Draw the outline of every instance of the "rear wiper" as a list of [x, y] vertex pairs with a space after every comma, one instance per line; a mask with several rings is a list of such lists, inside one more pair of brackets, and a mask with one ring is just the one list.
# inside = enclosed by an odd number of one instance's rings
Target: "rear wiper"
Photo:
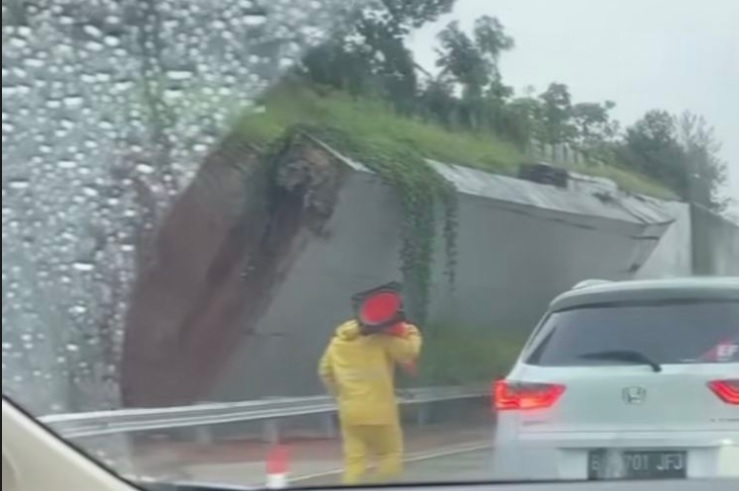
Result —
[[581, 359], [592, 360], [600, 360], [607, 361], [609, 360], [625, 362], [636, 364], [641, 364], [650, 366], [657, 374], [663, 371], [663, 367], [646, 355], [638, 351], [622, 350], [615, 350], [613, 351], [606, 351], [584, 354], [580, 356]]

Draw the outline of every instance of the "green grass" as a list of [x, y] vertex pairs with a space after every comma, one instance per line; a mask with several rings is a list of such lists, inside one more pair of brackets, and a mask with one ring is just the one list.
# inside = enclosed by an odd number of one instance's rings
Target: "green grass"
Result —
[[[316, 137], [341, 134], [341, 138], [326, 142], [342, 141], [348, 144], [337, 150], [352, 152], [350, 156], [360, 161], [371, 156], [389, 161], [401, 159], [412, 161], [424, 158], [476, 168], [497, 174], [516, 175], [518, 167], [529, 160], [517, 147], [492, 135], [449, 130], [439, 125], [399, 115], [380, 99], [354, 98], [346, 94], [325, 90], [319, 91], [293, 83], [288, 83], [268, 93], [263, 102], [264, 112], [243, 117], [239, 127], [250, 141], [265, 146], [284, 135], [288, 130], [296, 126], [303, 126], [313, 130]], [[584, 166], [576, 170], [585, 174], [612, 179], [624, 191], [647, 195], [662, 199], [673, 199], [675, 195], [663, 186], [639, 174], [612, 165], [596, 167]]]
[[265, 144], [283, 135], [285, 131], [294, 126], [301, 125], [342, 132], [361, 147], [378, 150], [391, 155], [414, 154], [443, 162], [475, 167], [498, 173], [513, 174], [525, 157], [514, 146], [488, 135], [478, 135], [471, 133], [451, 132], [440, 126], [400, 116], [380, 100], [356, 99], [345, 94], [333, 92], [322, 96], [310, 89], [292, 86], [281, 88], [269, 95], [265, 102], [266, 112], [247, 116], [242, 122], [242, 129], [249, 139]]
[[524, 344], [528, 333], [524, 331], [519, 332], [496, 329], [471, 328], [457, 325], [445, 326], [433, 326], [425, 333], [423, 354], [421, 359], [418, 383], [429, 385], [460, 385], [480, 383], [488, 383], [499, 377], [505, 376], [514, 364]]
[[655, 181], [647, 177], [613, 165], [608, 166], [589, 167], [577, 169], [578, 172], [591, 175], [597, 177], [602, 177], [610, 179], [616, 183], [622, 190], [633, 193], [645, 195], [664, 200], [673, 200], [677, 199], [677, 195], [672, 191]]

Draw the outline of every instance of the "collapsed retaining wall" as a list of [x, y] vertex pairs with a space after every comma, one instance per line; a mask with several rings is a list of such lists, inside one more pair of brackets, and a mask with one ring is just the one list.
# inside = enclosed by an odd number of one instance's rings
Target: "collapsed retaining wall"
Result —
[[[401, 200], [396, 191], [362, 165], [309, 138], [300, 137], [283, 149], [271, 171], [258, 159], [247, 165], [273, 174], [267, 182], [265, 172], [227, 173], [220, 177], [217, 165], [200, 176], [232, 197], [227, 207], [199, 192], [197, 181], [168, 219], [157, 252], [168, 260], [142, 276], [128, 325], [124, 374], [125, 401], [132, 406], [183, 404], [200, 400], [239, 400], [269, 396], [308, 395], [321, 392], [315, 366], [336, 326], [351, 316], [350, 299], [353, 293], [400, 278], [403, 216]], [[429, 163], [457, 188], [459, 207], [455, 288], [451, 289], [444, 274], [445, 258], [439, 251], [431, 287], [430, 324], [443, 325], [445, 335], [456, 337], [449, 344], [473, 345], [479, 355], [499, 339], [522, 339], [530, 332], [551, 298], [584, 279], [597, 278], [616, 280], [690, 275], [694, 258], [691, 210], [686, 204], [666, 202], [620, 193], [610, 183], [573, 174], [563, 188], [433, 162]], [[739, 261], [732, 227], [710, 216], [699, 224], [707, 232], [696, 244], [715, 274], [728, 274]], [[228, 153], [227, 163], [251, 159], [239, 152]], [[167, 297], [191, 296], [167, 303]], [[177, 257], [167, 255], [170, 250], [179, 250]], [[162, 318], [162, 306], [171, 310]]]
[[[688, 274], [690, 270], [690, 232], [687, 206], [620, 194], [605, 197], [598, 185], [575, 179], [567, 190], [458, 167], [433, 164], [459, 190], [459, 214], [457, 286], [450, 292], [443, 274], [443, 258], [437, 261], [431, 310], [433, 319], [461, 329], [470, 329], [470, 336], [482, 329], [522, 337], [529, 332], [552, 297], [587, 278], [622, 279]], [[350, 170], [340, 189], [334, 212], [321, 233], [306, 244], [283, 283], [273, 293], [271, 307], [243, 339], [219, 378], [217, 388], [208, 398], [236, 400], [262, 396], [314, 394], [321, 390], [315, 375], [316, 364], [336, 325], [350, 317], [350, 294], [399, 278], [401, 209], [398, 197], [382, 180], [361, 165], [322, 148], [336, 158], [332, 161]]]

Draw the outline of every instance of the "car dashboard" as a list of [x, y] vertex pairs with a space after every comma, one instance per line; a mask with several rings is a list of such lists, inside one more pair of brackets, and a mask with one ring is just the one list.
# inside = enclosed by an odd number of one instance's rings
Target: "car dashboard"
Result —
[[[447, 484], [428, 483], [424, 484], [353, 487], [352, 490], [365, 490], [381, 489], [385, 491], [433, 490], [438, 491], [735, 491], [739, 490], [739, 479], [721, 480], [643, 481], [601, 481], [595, 482], [589, 481], [567, 482], [491, 483]], [[147, 485], [145, 491], [252, 491], [256, 488], [221, 487], [210, 485], [179, 485], [170, 484], [166, 485]], [[341, 487], [311, 487], [309, 488], [291, 488], [292, 491], [310, 491], [339, 490], [348, 489]]]

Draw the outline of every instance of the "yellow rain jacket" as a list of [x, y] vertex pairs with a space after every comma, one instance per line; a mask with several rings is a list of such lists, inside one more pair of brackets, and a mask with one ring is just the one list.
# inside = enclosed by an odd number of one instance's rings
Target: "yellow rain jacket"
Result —
[[416, 362], [421, 350], [422, 340], [419, 329], [407, 323], [405, 336], [396, 336], [385, 334], [363, 336], [357, 321], [350, 321], [339, 327], [320, 363], [320, 377], [328, 389], [337, 397], [342, 424], [357, 425], [398, 425], [399, 415], [395, 391], [395, 372], [397, 366], [410, 366]]

